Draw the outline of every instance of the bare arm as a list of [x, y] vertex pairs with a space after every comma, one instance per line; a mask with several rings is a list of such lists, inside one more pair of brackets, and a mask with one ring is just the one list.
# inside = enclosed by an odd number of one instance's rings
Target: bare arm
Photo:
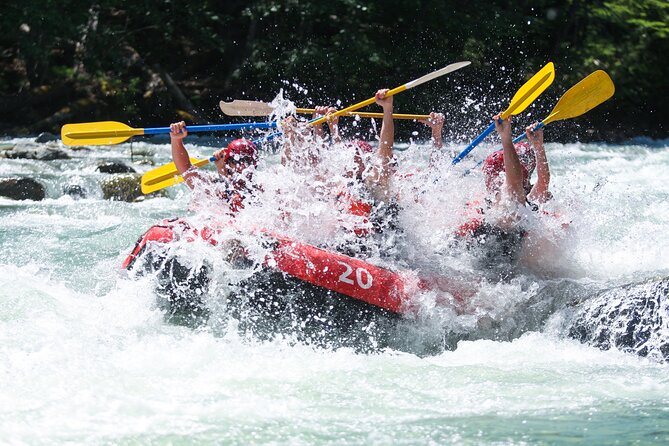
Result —
[[295, 117], [291, 116], [282, 121], [282, 130], [284, 134], [283, 146], [283, 150], [281, 158], [281, 164], [285, 166], [292, 161], [292, 148], [296, 143], [296, 130], [297, 122]]
[[[317, 119], [322, 117], [326, 115], [328, 108], [327, 106], [316, 106], [315, 111], [312, 116], [312, 119]], [[324, 124], [313, 126], [313, 131], [316, 136], [320, 139], [324, 139], [325, 135], [324, 128]]]
[[501, 138], [504, 156], [504, 163], [506, 179], [506, 186], [509, 193], [513, 200], [524, 206], [526, 201], [526, 197], [523, 185], [523, 169], [513, 144], [511, 132], [511, 115], [500, 123], [500, 114], [493, 117], [496, 129]]
[[179, 173], [183, 176], [186, 183], [192, 189], [193, 185], [191, 181], [192, 173], [188, 171], [192, 170], [192, 166], [189, 155], [184, 145], [183, 140], [188, 134], [184, 120], [170, 125], [170, 130], [171, 152], [173, 161]]
[[528, 197], [530, 201], [544, 203], [552, 197], [549, 190], [550, 178], [550, 171], [544, 147], [543, 129], [535, 130], [537, 122], [526, 128], [526, 134], [534, 149], [536, 157], [537, 169], [537, 181], [530, 192]]
[[394, 153], [393, 149], [394, 143], [394, 121], [392, 116], [393, 112], [393, 100], [392, 96], [388, 97], [385, 96], [389, 89], [383, 89], [376, 92], [376, 103], [380, 105], [383, 109], [383, 117], [378, 149], [379, 166], [379, 170], [376, 176], [376, 181], [375, 188], [382, 197], [380, 198], [387, 198], [390, 187], [390, 182], [393, 171], [393, 157]]
[[443, 144], [443, 139], [442, 132], [445, 119], [444, 115], [440, 113], [432, 112], [431, 111], [429, 119], [423, 122], [431, 128], [433, 149], [430, 154], [429, 165], [431, 166], [435, 166], [440, 155]]
[[326, 114], [328, 117], [327, 122], [329, 127], [330, 133], [331, 138], [333, 143], [338, 144], [342, 142], [341, 136], [340, 136], [338, 128], [338, 124], [339, 116], [331, 117], [328, 116], [338, 111], [333, 107], [328, 107]]

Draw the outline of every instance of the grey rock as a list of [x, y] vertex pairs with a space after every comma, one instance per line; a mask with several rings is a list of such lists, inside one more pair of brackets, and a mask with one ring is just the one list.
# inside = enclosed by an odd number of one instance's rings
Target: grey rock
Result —
[[663, 362], [669, 362], [669, 277], [655, 280], [613, 288], [599, 293], [577, 306], [569, 327], [569, 336], [585, 343], [607, 350], [613, 348]]
[[87, 192], [85, 188], [80, 185], [76, 184], [68, 184], [63, 187], [63, 193], [72, 197], [75, 199], [82, 199], [87, 197]]
[[69, 159], [70, 157], [65, 151], [58, 149], [40, 146], [15, 146], [9, 150], [5, 150], [0, 153], [0, 157], [11, 159], [30, 159], [46, 161], [61, 159]]

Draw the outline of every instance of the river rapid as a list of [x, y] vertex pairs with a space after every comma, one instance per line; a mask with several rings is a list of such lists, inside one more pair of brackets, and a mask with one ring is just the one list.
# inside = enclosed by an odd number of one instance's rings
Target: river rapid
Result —
[[[475, 299], [475, 315], [430, 314], [430, 302], [424, 302], [423, 318], [407, 329], [407, 345], [420, 344], [425, 338], [442, 338], [445, 323], [462, 335], [445, 348], [429, 354], [417, 354], [418, 348], [389, 348], [364, 354], [349, 348], [319, 348], [284, 337], [265, 342], [239, 335], [234, 327], [209, 324], [195, 329], [168, 323], [155, 303], [151, 277], [126, 277], [119, 269], [138, 237], [161, 219], [186, 215], [198, 218], [189, 207], [190, 193], [183, 184], [169, 189], [167, 196], [130, 203], [103, 200], [98, 184], [103, 175], [94, 169], [102, 161], [154, 160], [156, 166], [169, 162], [169, 145], [158, 140], [68, 152], [72, 159], [48, 161], [2, 159], [0, 176], [31, 176], [47, 186], [47, 198], [40, 202], [0, 200], [0, 444], [71, 444], [478, 444], [669, 444], [669, 375], [666, 363], [655, 358], [583, 344], [567, 335], [561, 306], [574, 288], [596, 292], [625, 284], [669, 276], [669, 141], [632, 141], [626, 144], [547, 144], [556, 210], [570, 225], [569, 237], [561, 241], [561, 256], [550, 265], [552, 276], [523, 276], [506, 283], [485, 285]], [[447, 229], [458, 223], [454, 215], [483, 181], [476, 171], [462, 178], [462, 173], [494, 148], [483, 144], [459, 168], [401, 186], [421, 193], [427, 206], [408, 205], [403, 221], [410, 229], [405, 242], [410, 249], [399, 267], [453, 268], [471, 274], [467, 266], [439, 256]], [[334, 223], [327, 208], [319, 207], [296, 193], [293, 202], [304, 204], [288, 234], [317, 244]], [[280, 173], [277, 153], [264, 153], [257, 176], [268, 192], [275, 186], [300, 191], [301, 176]], [[403, 143], [397, 157], [403, 172], [417, 172], [426, 166], [430, 144]], [[555, 311], [535, 321], [528, 314], [530, 297], [552, 301]], [[286, 193], [250, 213], [247, 218], [265, 224], [273, 218], [272, 201], [286, 200]], [[214, 150], [208, 140], [186, 140], [196, 156], [205, 157]], [[87, 190], [87, 198], [77, 199], [62, 193], [67, 184], [76, 184]], [[27, 144], [27, 139], [12, 139], [2, 143]], [[485, 327], [488, 320], [496, 321], [496, 331]], [[141, 173], [152, 166], [132, 164]]]

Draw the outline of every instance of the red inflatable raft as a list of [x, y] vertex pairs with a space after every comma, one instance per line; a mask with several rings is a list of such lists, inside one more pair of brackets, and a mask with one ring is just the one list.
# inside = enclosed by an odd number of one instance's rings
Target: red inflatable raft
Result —
[[[380, 267], [359, 259], [328, 250], [323, 249], [263, 230], [259, 232], [272, 242], [270, 251], [263, 262], [265, 267], [304, 284], [316, 287], [394, 313], [402, 313], [412, 310], [411, 298], [418, 293], [433, 290], [445, 294], [441, 300], [449, 305], [461, 306], [473, 293], [472, 289], [463, 288], [457, 281], [444, 277], [434, 277], [424, 276], [412, 271], [399, 272]], [[208, 226], [200, 229], [193, 227], [184, 219], [171, 219], [151, 227], [138, 241], [132, 252], [123, 263], [123, 269], [130, 270], [134, 267], [137, 260], [149, 246], [167, 245], [178, 238], [192, 241], [203, 239], [214, 245], [220, 244], [216, 237], [219, 232], [214, 227]]]

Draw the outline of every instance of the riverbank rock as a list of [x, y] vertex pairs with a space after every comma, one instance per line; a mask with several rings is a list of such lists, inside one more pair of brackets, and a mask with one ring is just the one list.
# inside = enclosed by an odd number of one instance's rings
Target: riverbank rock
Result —
[[131, 173], [135, 173], [136, 171], [135, 169], [122, 163], [114, 162], [106, 162], [99, 165], [96, 169], [98, 171], [101, 173], [112, 174]]
[[5, 178], [0, 180], [0, 196], [16, 200], [32, 200], [37, 201], [45, 199], [45, 189], [43, 185], [34, 179], [28, 178]]
[[64, 159], [70, 159], [70, 156], [63, 150], [43, 146], [21, 145], [16, 145], [0, 152], [0, 157], [11, 159], [29, 159], [45, 161]]

